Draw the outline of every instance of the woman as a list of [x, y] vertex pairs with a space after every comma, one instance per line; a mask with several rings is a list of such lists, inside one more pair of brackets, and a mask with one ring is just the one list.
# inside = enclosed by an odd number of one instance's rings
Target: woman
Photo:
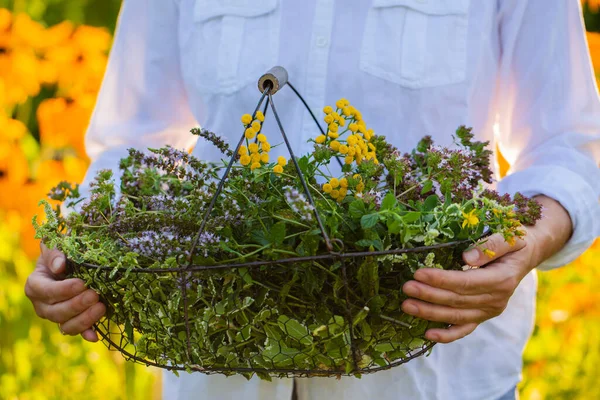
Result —
[[[209, 398], [290, 399], [293, 391], [299, 399], [343, 398], [348, 399], [515, 399], [515, 386], [520, 378], [522, 351], [530, 334], [534, 314], [535, 268], [548, 269], [566, 264], [583, 252], [600, 232], [600, 172], [598, 168], [600, 136], [600, 106], [588, 57], [578, 1], [513, 0], [481, 1], [457, 0], [290, 1], [274, 0], [125, 0], [106, 76], [87, 135], [87, 150], [93, 162], [87, 176], [102, 168], [114, 168], [127, 147], [156, 147], [167, 143], [180, 148], [190, 147], [195, 139], [187, 131], [197, 123], [234, 141], [241, 134], [238, 116], [253, 109], [257, 96], [256, 79], [273, 65], [282, 65], [315, 111], [346, 96], [362, 113], [372, 128], [403, 150], [409, 150], [427, 133], [440, 145], [451, 145], [451, 133], [461, 124], [473, 126], [478, 139], [496, 142], [512, 166], [508, 176], [498, 183], [498, 191], [534, 195], [544, 206], [544, 217], [517, 246], [511, 247], [495, 237], [485, 245], [497, 254], [492, 261], [476, 249], [463, 255], [468, 264], [488, 267], [463, 273], [424, 269], [402, 288], [411, 298], [401, 305], [405, 313], [453, 324], [452, 328], [429, 330], [426, 337], [441, 343], [429, 357], [421, 357], [405, 365], [363, 377], [337, 380], [320, 378], [272, 381], [193, 374], [177, 378], [165, 372], [164, 393], [167, 399]], [[105, 311], [96, 294], [77, 280], [61, 280], [65, 256], [44, 248], [36, 270], [28, 280], [26, 290], [40, 316], [58, 323], [63, 333], [97, 341], [92, 325]], [[279, 110], [298, 154], [307, 150], [306, 140], [315, 135], [313, 121], [287, 88], [276, 94]], [[198, 145], [193, 152], [202, 159], [215, 159], [211, 147]], [[267, 123], [265, 131], [278, 132]]]

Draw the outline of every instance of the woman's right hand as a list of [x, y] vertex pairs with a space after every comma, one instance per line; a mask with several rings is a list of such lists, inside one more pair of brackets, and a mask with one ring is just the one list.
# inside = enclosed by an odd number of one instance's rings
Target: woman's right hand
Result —
[[73, 335], [81, 334], [84, 339], [91, 342], [98, 341], [97, 333], [92, 329], [92, 325], [102, 317], [106, 310], [104, 304], [100, 302], [98, 294], [93, 289], [86, 289], [83, 280], [75, 278], [65, 279], [65, 255], [57, 250], [50, 250], [42, 243], [41, 248], [41, 254], [37, 261], [35, 269], [28, 277], [25, 287], [25, 293], [32, 303], [38, 316], [59, 324], [60, 328], [64, 334]]

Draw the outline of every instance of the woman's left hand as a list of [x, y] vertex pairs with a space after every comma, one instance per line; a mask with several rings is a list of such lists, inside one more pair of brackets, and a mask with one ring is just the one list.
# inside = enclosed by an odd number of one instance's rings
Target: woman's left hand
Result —
[[[511, 246], [499, 235], [493, 235], [482, 245], [463, 253], [463, 259], [469, 266], [484, 267], [465, 271], [448, 271], [431, 268], [424, 268], [417, 271], [414, 276], [415, 280], [404, 283], [403, 292], [411, 298], [404, 301], [401, 309], [407, 313], [424, 319], [452, 324], [448, 329], [429, 329], [425, 335], [427, 339], [442, 343], [447, 343], [460, 339], [473, 332], [479, 324], [502, 313], [520, 282], [530, 271], [561, 248], [571, 235], [572, 225], [568, 212], [557, 202], [543, 195], [536, 198], [544, 207], [542, 219], [533, 227], [527, 227], [525, 237]], [[484, 248], [496, 253], [491, 257], [483, 253]]]

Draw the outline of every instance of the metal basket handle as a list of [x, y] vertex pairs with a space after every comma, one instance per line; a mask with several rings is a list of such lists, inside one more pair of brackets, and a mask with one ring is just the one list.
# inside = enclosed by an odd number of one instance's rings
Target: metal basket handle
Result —
[[[303, 187], [304, 192], [311, 206], [323, 237], [327, 248], [330, 253], [334, 253], [332, 243], [325, 229], [310, 191], [295, 156], [278, 114], [272, 96], [286, 85], [290, 87], [300, 100], [309, 112], [322, 134], [325, 134], [314, 114], [306, 102], [289, 81], [287, 71], [282, 66], [275, 66], [261, 76], [258, 82], [258, 89], [262, 94], [252, 115], [254, 119], [266, 96], [267, 102], [264, 109], [270, 106], [289, 153], [294, 166]], [[245, 138], [243, 131], [241, 137], [226, 168], [225, 172], [220, 180], [216, 191], [205, 213], [198, 231], [192, 243], [187, 259], [187, 267], [193, 266], [193, 259], [199, 239], [204, 230], [209, 217], [224, 186], [233, 165], [237, 159], [239, 150]], [[341, 165], [339, 158], [338, 161]]]

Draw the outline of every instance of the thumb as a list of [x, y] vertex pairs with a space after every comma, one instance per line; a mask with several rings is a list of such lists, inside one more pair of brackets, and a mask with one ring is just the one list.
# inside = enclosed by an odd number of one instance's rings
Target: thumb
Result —
[[499, 234], [493, 234], [488, 238], [480, 241], [471, 248], [463, 253], [463, 259], [468, 265], [477, 267], [482, 266], [509, 253], [523, 249], [526, 245], [525, 241], [517, 237], [513, 244], [506, 242], [503, 236]]
[[43, 266], [47, 268], [55, 275], [60, 275], [64, 273], [66, 269], [66, 261], [65, 257], [63, 253], [56, 249], [48, 249], [42, 242], [41, 246], [42, 254], [42, 262]]

